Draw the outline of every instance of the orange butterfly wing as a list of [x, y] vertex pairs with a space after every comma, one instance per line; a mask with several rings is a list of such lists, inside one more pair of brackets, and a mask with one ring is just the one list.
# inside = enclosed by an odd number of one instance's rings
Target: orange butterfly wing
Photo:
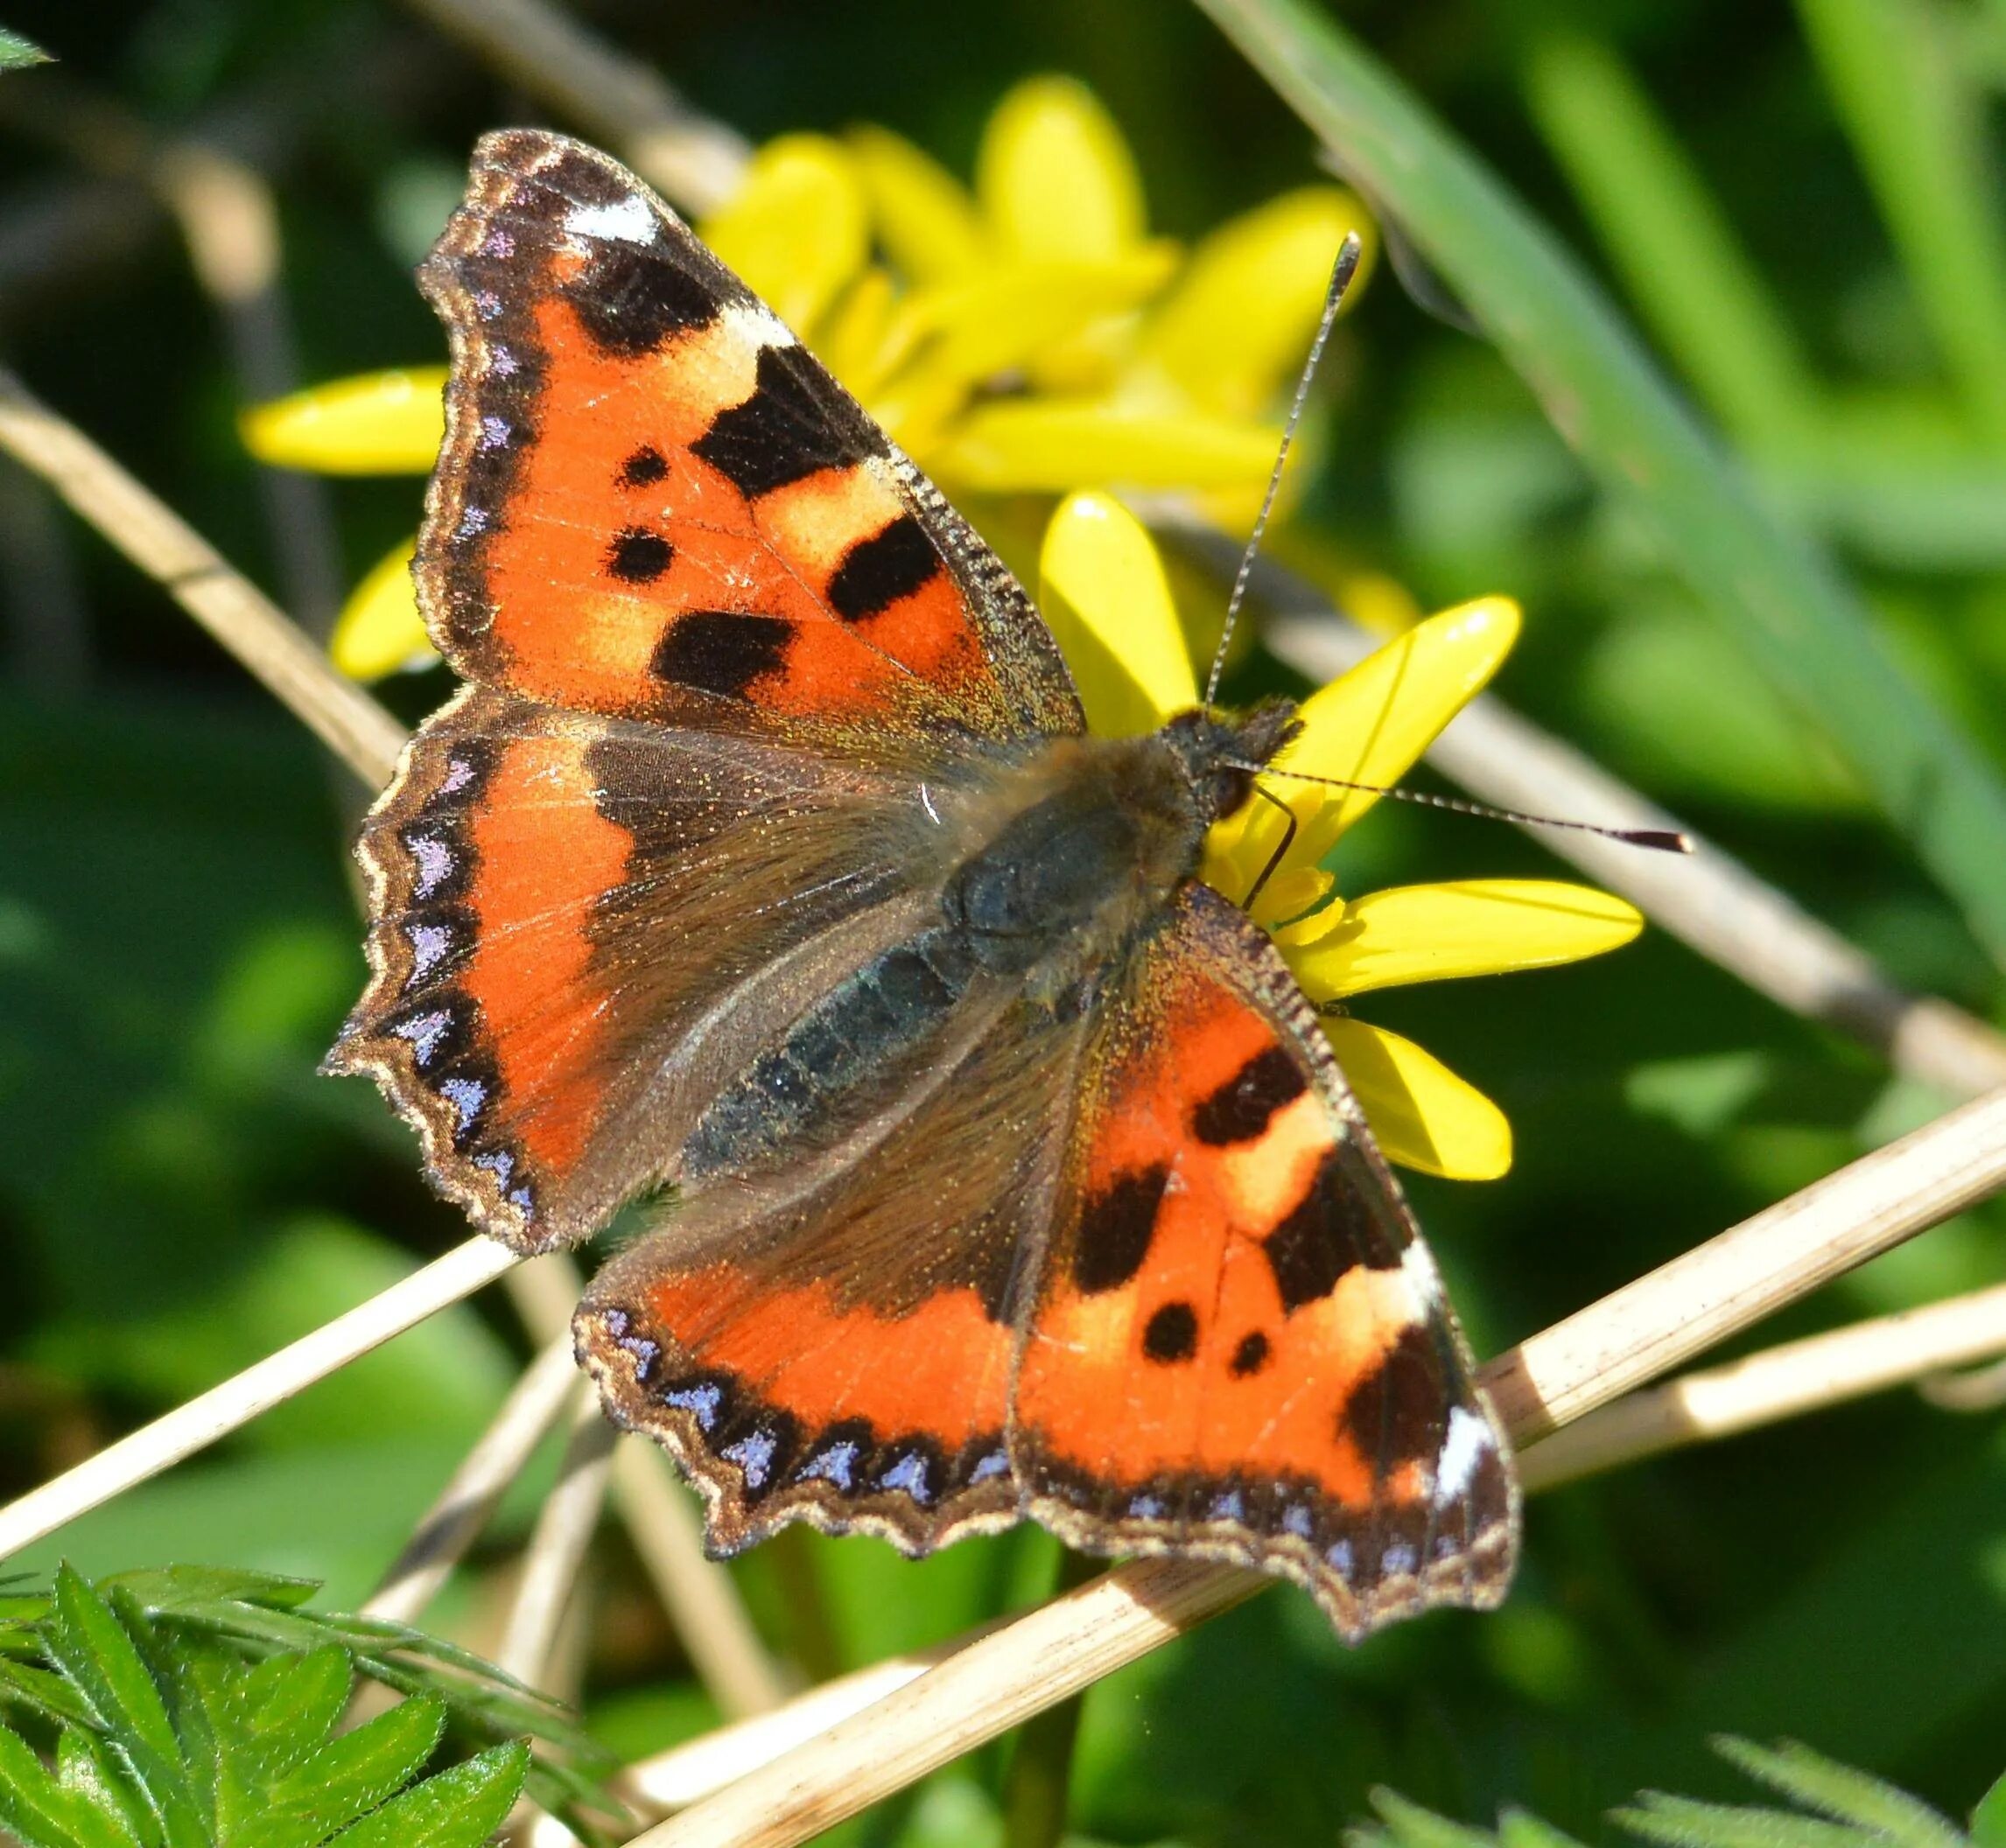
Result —
[[1494, 1604], [1508, 1583], [1517, 1545], [1517, 1492], [1502, 1432], [1481, 1394], [1427, 1250], [1294, 982], [1263, 933], [1215, 892], [1198, 886], [1182, 893], [1173, 924], [1147, 945], [1099, 1027], [1083, 1082], [1070, 1164], [1014, 1382], [1011, 1456], [1033, 1514], [1074, 1544], [1096, 1552], [1172, 1550], [1284, 1572], [1310, 1589], [1347, 1636], [1427, 1604]]
[[482, 137], [467, 197], [421, 272], [421, 285], [448, 325], [454, 354], [445, 438], [418, 548], [416, 579], [436, 641], [461, 674], [545, 702], [612, 714], [708, 724], [783, 720], [903, 730], [950, 725], [994, 737], [1081, 730], [1080, 708], [1055, 644], [1010, 575], [845, 391], [650, 191], [604, 154], [548, 132], [511, 130]]

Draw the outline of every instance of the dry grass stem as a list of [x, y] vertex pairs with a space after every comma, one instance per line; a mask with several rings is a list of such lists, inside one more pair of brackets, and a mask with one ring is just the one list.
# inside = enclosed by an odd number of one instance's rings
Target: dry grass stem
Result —
[[622, 1439], [614, 1454], [613, 1494], [629, 1536], [703, 1684], [726, 1718], [734, 1719], [776, 1709], [786, 1698], [789, 1686], [754, 1628], [726, 1568], [704, 1555], [701, 1517], [693, 1494], [677, 1477], [668, 1458], [649, 1441], [637, 1437]]
[[546, 1433], [560, 1419], [583, 1385], [567, 1338], [550, 1343], [523, 1372], [486, 1431], [459, 1466], [363, 1609], [363, 1614], [396, 1621], [413, 1621], [428, 1606]]
[[[1855, 1264], [2006, 1185], [2006, 1090], [1969, 1104], [1842, 1170], [1533, 1338], [1483, 1370], [1485, 1380], [1520, 1446], [1615, 1398]], [[977, 1642], [900, 1690], [635, 1839], [649, 1848], [788, 1848], [881, 1799], [1251, 1594], [1268, 1582], [1251, 1573], [1174, 1560], [1133, 1561]]]
[[622, 53], [543, 0], [407, 0], [410, 8], [468, 48], [508, 80], [619, 155], [680, 208], [698, 214], [720, 204], [735, 186], [749, 151], [744, 139], [714, 121], [690, 110], [653, 68]]
[[403, 728], [368, 696], [334, 672], [306, 635], [176, 514], [68, 422], [39, 403], [11, 374], [0, 369], [0, 446], [50, 484], [67, 503], [135, 564], [159, 582], [192, 616], [373, 788], [388, 781], [404, 739]]
[[2006, 1186], [2006, 1088], [1967, 1104], [1844, 1167], [1538, 1334], [1483, 1369], [1483, 1382], [1520, 1446], [1580, 1417], [1727, 1338], [1844, 1271]]
[[1918, 1382], [1918, 1393], [1928, 1403], [1940, 1410], [1959, 1412], [1981, 1412], [1995, 1410], [2006, 1402], [2006, 1360], [1966, 1372], [1947, 1372], [1925, 1377]]
[[520, 1261], [497, 1242], [477, 1236], [347, 1312], [110, 1446], [0, 1510], [0, 1558], [7, 1558], [88, 1510], [194, 1453], [430, 1316], [473, 1293]]
[[964, 1648], [933, 1669], [697, 1805], [635, 1838], [630, 1848], [773, 1847], [803, 1842], [1273, 1583], [1261, 1575], [1175, 1559], [1148, 1559], [1121, 1565]]
[[542, 1688], [566, 1608], [578, 1590], [586, 1554], [604, 1503], [615, 1434], [600, 1414], [595, 1398], [578, 1405], [557, 1481], [543, 1503], [523, 1561], [520, 1581], [496, 1659], [498, 1666], [527, 1685]]
[[[615, 1453], [612, 1502], [704, 1686], [728, 1718], [760, 1712], [779, 1704], [788, 1691], [786, 1680], [761, 1641], [728, 1569], [703, 1554], [700, 1522], [692, 1493], [677, 1480], [668, 1459], [650, 1444], [622, 1444]], [[513, 1303], [535, 1340], [570, 1343], [571, 1314], [583, 1291], [583, 1280], [570, 1254], [555, 1251], [523, 1266], [506, 1280]]]
[[[1946, 1002], [1910, 994], [1890, 981], [1869, 958], [1725, 852], [1696, 836], [1690, 858], [1652, 853], [1575, 832], [1528, 830], [1542, 844], [1636, 905], [1657, 925], [1780, 1005], [1861, 1040], [1903, 1072], [1958, 1100], [2006, 1085], [2006, 1036]], [[1467, 705], [1427, 753], [1429, 764], [1476, 797], [1497, 806], [1627, 828], [1692, 830], [1572, 748], [1485, 694]], [[1259, 583], [1293, 612], [1270, 621], [1263, 638], [1280, 658], [1314, 680], [1328, 680], [1364, 657], [1384, 640], [1339, 618], [1316, 592], [1280, 570], [1264, 570]]]
[[1607, 1404], [1540, 1443], [1522, 1459], [1522, 1480], [1528, 1491], [1541, 1490], [1666, 1450], [1727, 1436], [1908, 1382], [2006, 1351], [2006, 1284], [1931, 1306], [1864, 1322], [1766, 1350], [1731, 1365], [1694, 1374]]

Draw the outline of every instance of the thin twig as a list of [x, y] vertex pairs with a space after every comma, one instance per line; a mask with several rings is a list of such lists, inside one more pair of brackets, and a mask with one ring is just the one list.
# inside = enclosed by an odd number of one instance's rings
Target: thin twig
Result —
[[[1520, 1446], [1690, 1357], [1841, 1272], [2006, 1185], [2006, 1091], [1971, 1103], [1857, 1162], [1532, 1339], [1484, 1369], [1485, 1382]], [[1130, 1562], [975, 1643], [908, 1685], [636, 1838], [635, 1848], [791, 1848], [1260, 1590], [1268, 1581], [1252, 1573], [1169, 1558]]]
[[364, 1616], [412, 1622], [430, 1604], [547, 1432], [562, 1418], [582, 1385], [567, 1337], [550, 1343], [523, 1372], [486, 1431], [467, 1454], [362, 1610]]
[[0, 368], [0, 445], [51, 485], [67, 503], [138, 567], [158, 580], [189, 613], [373, 788], [388, 781], [404, 739], [404, 731], [383, 708], [333, 670], [312, 643], [274, 604], [227, 563], [190, 527], [72, 424], [39, 402], [11, 373]]
[[[1499, 807], [1575, 817], [1622, 829], [1683, 832], [1694, 844], [1690, 858], [1645, 853], [1589, 836], [1526, 830], [1553, 851], [1638, 906], [1652, 922], [1785, 1008], [1863, 1041], [1898, 1070], [1959, 1101], [2006, 1084], [2006, 1035], [1942, 1000], [1915, 996], [1897, 985], [1867, 956], [1742, 864], [1576, 751], [1485, 693], [1467, 704], [1428, 750], [1427, 761], [1460, 787]], [[1273, 654], [1315, 682], [1331, 680], [1383, 645], [1384, 640], [1344, 618], [1322, 592], [1272, 559], [1262, 560], [1254, 584], [1272, 611], [1261, 635]], [[1151, 514], [1224, 570], [1234, 550], [1231, 542], [1172, 506], [1152, 504]]]
[[2006, 1284], [1877, 1319], [1771, 1348], [1730, 1365], [1690, 1375], [1608, 1404], [1539, 1443], [1523, 1459], [1520, 1478], [1530, 1493], [1674, 1448], [1724, 1437], [1911, 1382], [2006, 1351]]
[[496, 1658], [499, 1667], [529, 1686], [543, 1687], [549, 1660], [566, 1608], [577, 1591], [585, 1558], [603, 1508], [616, 1432], [602, 1416], [595, 1399], [579, 1404], [556, 1483], [544, 1501], [523, 1559], [521, 1578]]
[[[666, 1456], [651, 1444], [639, 1440], [622, 1443], [615, 1452], [612, 1488], [613, 1502], [702, 1684], [725, 1715], [734, 1719], [779, 1706], [788, 1693], [787, 1683], [759, 1637], [727, 1567], [703, 1554], [700, 1519], [691, 1492], [677, 1480]], [[507, 1284], [518, 1312], [537, 1340], [569, 1340], [572, 1311], [583, 1290], [583, 1281], [568, 1253], [551, 1253], [511, 1274]]]
[[2006, 1088], [1967, 1104], [1837, 1171], [1532, 1338], [1483, 1370], [1485, 1387], [1520, 1446], [1645, 1382], [1863, 1262], [2006, 1186]]
[[507, 79], [615, 151], [675, 204], [696, 214], [710, 210], [729, 196], [743, 170], [749, 149], [741, 136], [688, 108], [657, 73], [595, 36], [557, 8], [536, 0], [407, 0], [410, 8], [486, 60]]
[[205, 1447], [438, 1311], [452, 1306], [500, 1276], [520, 1260], [497, 1242], [476, 1236], [381, 1293], [94, 1455], [83, 1463], [0, 1508], [0, 1559], [5, 1558], [78, 1516]]
[[758, 1635], [726, 1566], [704, 1555], [700, 1515], [690, 1489], [676, 1478], [667, 1457], [645, 1438], [624, 1439], [614, 1452], [613, 1495], [630, 1537], [702, 1684], [727, 1718], [762, 1714], [779, 1706], [787, 1697], [788, 1684]]

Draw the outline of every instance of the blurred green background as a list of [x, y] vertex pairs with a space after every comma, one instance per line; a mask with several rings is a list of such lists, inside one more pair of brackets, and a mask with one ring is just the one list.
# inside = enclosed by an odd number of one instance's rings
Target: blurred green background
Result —
[[[362, 973], [347, 848], [360, 797], [312, 741], [166, 600], [8, 467], [0, 480], [0, 1487], [15, 1492], [352, 1304], [466, 1232], [420, 1185], [410, 1141], [367, 1087], [312, 1074]], [[1346, 0], [1344, 24], [1601, 271], [1677, 380], [1856, 583], [1887, 647], [2006, 774], [2006, 215], [1993, 176], [2006, 39], [2001, 0], [1810, 0], [1785, 4]], [[2006, 1431], [1897, 1395], [1624, 1473], [1540, 1501], [1515, 1597], [1498, 1616], [1436, 1615], [1347, 1653], [1302, 1597], [1280, 1590], [1098, 1686], [1087, 1700], [1072, 1811], [1077, 1829], [1112, 1842], [1329, 1840], [1378, 1782], [1470, 1818], [1517, 1801], [1582, 1834], [1639, 1784], [1725, 1793], [1709, 1732], [1796, 1736], [1964, 1811], [2006, 1762]], [[324, 624], [339, 593], [412, 525], [415, 481], [326, 483], [329, 555], [273, 556], [269, 496], [234, 434], [247, 375], [319, 377], [444, 356], [409, 273], [459, 192], [473, 136], [543, 112], [412, 14], [373, 0], [14, 0], [4, 20], [58, 55], [56, 69], [0, 80], [0, 349], [15, 368], [292, 608]], [[1319, 399], [1329, 457], [1299, 525], [1432, 607], [1495, 590], [1523, 599], [1527, 632], [1499, 690], [1744, 858], [1909, 983], [2000, 1020], [2000, 975], [1911, 850], [1624, 513], [1609, 506], [1493, 350], [1422, 311], [1384, 267], [1336, 342]], [[1943, 1107], [1658, 935], [1582, 969], [1373, 998], [1371, 1018], [1418, 1038], [1504, 1105], [1520, 1152], [1501, 1183], [1411, 1185], [1476, 1348], [1490, 1354]], [[611, 2], [579, 14], [746, 136], [880, 120], [966, 174], [984, 116], [1014, 79], [1056, 69], [1091, 83], [1137, 149], [1154, 228], [1184, 239], [1316, 172], [1311, 137], [1196, 11], [1161, 0], [997, 0], [980, 7]], [[359, 1600], [507, 1386], [523, 1336], [487, 1302], [438, 1320], [36, 1551], [97, 1572], [176, 1558], [310, 1572]], [[1049, 1585], [1053, 1550], [1036, 1534], [969, 1543], [916, 1568], [874, 1542], [791, 1535], [734, 1567], [775, 1649], [817, 1675], [945, 1634]], [[293, 352], [237, 353], [130, 158], [133, 131], [207, 136], [266, 173], [279, 201]], [[587, 1685], [587, 1716], [625, 1754], [702, 1726], [708, 1712], [618, 1533], [607, 1532]], [[1974, 1287], [2006, 1276], [2006, 1216], [1995, 1207], [1937, 1229], [1761, 1330], [1763, 1341]], [[1343, 886], [1556, 870], [1508, 830], [1381, 808], [1344, 846]], [[996, 1749], [852, 1828], [867, 1841], [989, 1840]], [[550, 1458], [445, 1608], [475, 1639]], [[384, 690], [408, 718], [443, 694], [436, 676]]]

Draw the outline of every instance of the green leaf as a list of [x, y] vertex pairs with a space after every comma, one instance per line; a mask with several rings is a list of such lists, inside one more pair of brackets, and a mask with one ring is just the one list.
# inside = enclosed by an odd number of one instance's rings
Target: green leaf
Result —
[[443, 1735], [446, 1716], [445, 1704], [436, 1697], [415, 1697], [322, 1746], [270, 1791], [270, 1813], [262, 1825], [247, 1829], [242, 1838], [244, 1848], [309, 1848], [381, 1805], [419, 1773]]
[[[0, 1704], [28, 1709], [53, 1720], [83, 1725], [92, 1724], [93, 1716], [89, 1706], [59, 1674], [31, 1663], [20, 1662], [0, 1657]], [[31, 1639], [33, 1647], [40, 1648], [39, 1639]]]
[[107, 1819], [113, 1840], [151, 1845], [159, 1840], [158, 1825], [109, 1746], [95, 1733], [75, 1726], [65, 1728], [57, 1743], [58, 1782]]
[[1548, 229], [1342, 29], [1305, 0], [1197, 0], [1331, 150], [1344, 173], [1398, 223], [1466, 304], [1606, 490], [1636, 516], [1767, 680], [1820, 730], [1961, 910], [1995, 959], [2006, 963], [2006, 790], [1966, 735], [1915, 690], [1877, 642], [1858, 598], [1800, 535], [1785, 526], [1700, 426], [1652, 365], [1620, 316]]
[[1971, 1813], [1971, 1838], [1976, 1848], [2006, 1848], [2006, 1774], [2002, 1774], [1988, 1789]]
[[116, 1586], [129, 1592], [150, 1616], [228, 1603], [242, 1603], [274, 1609], [293, 1609], [309, 1601], [319, 1588], [318, 1581], [240, 1568], [178, 1564], [114, 1574], [98, 1581], [104, 1590]]
[[502, 1825], [520, 1795], [530, 1760], [527, 1744], [518, 1741], [494, 1747], [414, 1787], [333, 1838], [328, 1848], [478, 1848]]
[[79, 1792], [64, 1788], [21, 1739], [0, 1728], [0, 1822], [29, 1848], [131, 1848], [131, 1838], [116, 1828], [91, 1802]]
[[1383, 1848], [1387, 1840], [1401, 1848], [1493, 1848], [1492, 1839], [1485, 1831], [1449, 1821], [1386, 1788], [1379, 1788], [1371, 1793], [1371, 1802], [1384, 1822], [1384, 1830], [1355, 1830], [1352, 1838], [1364, 1848], [1365, 1844], [1377, 1843]]
[[1721, 1805], [1646, 1790], [1639, 1796], [1640, 1806], [1613, 1811], [1614, 1819], [1630, 1831], [1673, 1848], [1869, 1848], [1858, 1830], [1766, 1808]]
[[1722, 1736], [1712, 1741], [1716, 1751], [1750, 1777], [1781, 1791], [1803, 1805], [1911, 1848], [1964, 1848], [1964, 1837], [1948, 1818], [1896, 1786], [1824, 1756], [1795, 1741], [1783, 1741], [1771, 1750], [1737, 1737]]
[[28, 67], [53, 61], [50, 54], [22, 36], [8, 29], [0, 28], [0, 71]]
[[89, 1704], [100, 1723], [127, 1758], [161, 1824], [169, 1848], [202, 1848], [206, 1837], [180, 1748], [160, 1690], [132, 1637], [104, 1599], [66, 1564], [56, 1573], [55, 1609], [45, 1630], [51, 1657]]
[[1527, 1811], [1517, 1808], [1506, 1810], [1500, 1816], [1497, 1838], [1498, 1848], [1582, 1848], [1582, 1844], [1568, 1835]]

